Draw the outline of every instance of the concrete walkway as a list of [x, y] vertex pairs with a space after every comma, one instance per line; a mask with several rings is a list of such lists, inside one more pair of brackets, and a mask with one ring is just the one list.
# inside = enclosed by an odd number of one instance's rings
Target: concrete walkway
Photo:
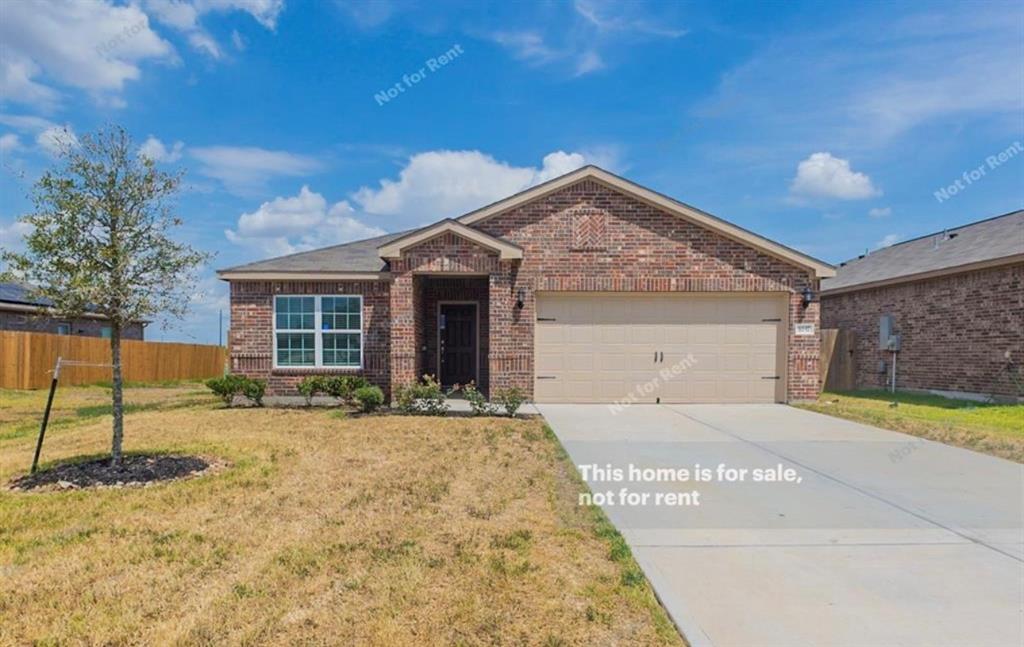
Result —
[[[781, 405], [636, 405], [616, 414], [604, 405], [537, 405], [577, 465], [594, 464], [604, 468], [693, 468], [695, 463], [716, 473], [719, 463], [734, 468], [794, 468], [800, 483], [751, 482], [752, 470], [745, 482], [643, 482], [588, 479], [594, 492], [611, 491], [614, 500], [603, 507], [627, 539], [665, 606], [693, 645], [746, 646], [932, 645], [1013, 646], [1024, 644], [1024, 466], [977, 453]], [[698, 494], [699, 506], [655, 505], [622, 506], [615, 498], [622, 488], [653, 499], [659, 493]]]

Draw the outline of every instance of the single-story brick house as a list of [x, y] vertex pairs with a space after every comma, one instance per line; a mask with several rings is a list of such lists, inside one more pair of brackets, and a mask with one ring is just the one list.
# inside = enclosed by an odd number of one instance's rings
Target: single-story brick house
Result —
[[[87, 313], [77, 318], [71, 319], [58, 316], [53, 309], [53, 303], [47, 299], [32, 297], [32, 287], [23, 283], [13, 282], [1, 282], [0, 287], [0, 330], [38, 332], [54, 334], [99, 337], [110, 337], [111, 327], [109, 321], [100, 314]], [[146, 321], [138, 321], [126, 326], [121, 334], [124, 339], [143, 340]]]
[[819, 280], [835, 272], [830, 265], [590, 165], [467, 214], [418, 229], [224, 269], [219, 276], [230, 283], [232, 371], [267, 379], [269, 393], [293, 394], [296, 383], [308, 374], [349, 372], [363, 375], [388, 392], [427, 373], [437, 375], [444, 386], [474, 380], [486, 392], [517, 386], [538, 402], [778, 402], [816, 397], [819, 389]]
[[859, 387], [889, 387], [892, 374], [892, 352], [881, 347], [880, 318], [891, 315], [892, 332], [900, 336], [900, 344], [896, 359], [896, 385], [898, 389], [935, 391], [943, 394], [969, 397], [1020, 396], [1021, 366], [1024, 362], [1024, 209], [1007, 214], [903, 242], [840, 264], [835, 277], [822, 281], [822, 326], [855, 331], [856, 379]]

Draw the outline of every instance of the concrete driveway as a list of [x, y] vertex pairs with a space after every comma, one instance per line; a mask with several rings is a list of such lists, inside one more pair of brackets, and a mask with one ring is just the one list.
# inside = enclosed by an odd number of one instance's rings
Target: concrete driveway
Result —
[[[605, 405], [537, 405], [577, 465], [589, 464], [611, 469], [646, 468], [709, 468], [715, 474], [719, 464], [750, 470], [744, 482], [646, 482], [587, 479], [593, 492], [611, 492], [604, 509], [628, 541], [662, 601], [692, 644], [725, 646], [924, 645], [1018, 646], [1024, 643], [1024, 490], [1024, 465], [782, 405], [635, 405], [616, 414]], [[794, 469], [801, 482], [752, 482], [754, 468]], [[694, 492], [700, 505], [653, 505], [656, 494]], [[647, 505], [623, 506], [617, 498], [622, 488], [648, 497]]]

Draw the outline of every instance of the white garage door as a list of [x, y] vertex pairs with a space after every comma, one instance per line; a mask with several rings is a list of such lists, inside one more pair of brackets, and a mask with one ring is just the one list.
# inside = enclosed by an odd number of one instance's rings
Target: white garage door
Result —
[[772, 402], [784, 400], [786, 299], [781, 293], [696, 293], [676, 294], [538, 293], [535, 338], [535, 397], [538, 402], [608, 403], [622, 401], [675, 403], [696, 402]]

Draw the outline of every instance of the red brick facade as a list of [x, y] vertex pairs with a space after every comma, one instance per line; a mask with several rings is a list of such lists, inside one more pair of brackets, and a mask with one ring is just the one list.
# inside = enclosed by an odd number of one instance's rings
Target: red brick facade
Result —
[[[373, 383], [386, 389], [390, 386], [389, 329], [389, 286], [386, 282], [292, 281], [231, 281], [231, 332], [229, 338], [232, 372], [268, 380], [268, 393], [275, 395], [295, 395], [297, 383], [306, 375], [318, 373], [363, 375]], [[305, 295], [347, 294], [363, 296], [363, 370], [341, 369], [273, 368], [273, 296], [278, 295]]]
[[[481, 381], [492, 390], [517, 386], [532, 394], [535, 309], [537, 291], [712, 292], [716, 291], [781, 292], [790, 294], [787, 399], [813, 398], [818, 394], [819, 303], [803, 308], [800, 295], [806, 286], [817, 292], [819, 282], [812, 270], [787, 263], [635, 199], [588, 178], [471, 226], [488, 234], [514, 243], [523, 249], [523, 260], [502, 260], [497, 252], [449, 233], [415, 245], [390, 264], [390, 281], [355, 283], [304, 283], [232, 282], [232, 354], [235, 371], [270, 377], [272, 393], [285, 393], [296, 381], [294, 373], [271, 372], [272, 294], [305, 293], [364, 293], [367, 377], [387, 389], [411, 381], [424, 372], [435, 372], [436, 301], [443, 299], [478, 301], [481, 315]], [[794, 323], [815, 323], [815, 335], [794, 337]]]
[[854, 330], [856, 337], [857, 384], [861, 388], [886, 387], [890, 376], [880, 371], [880, 361], [891, 361], [891, 353], [879, 349], [879, 317], [884, 314], [894, 315], [895, 330], [903, 337], [897, 364], [897, 388], [946, 390], [978, 394], [1010, 396], [1019, 394], [1006, 369], [1008, 351], [1018, 367], [1024, 360], [1024, 263], [822, 297], [824, 327]]
[[[818, 290], [818, 279], [809, 270], [791, 265], [587, 179], [560, 191], [474, 225], [485, 233], [514, 242], [524, 249], [523, 260], [516, 268], [495, 278], [512, 284], [497, 291], [504, 296], [523, 290], [525, 308], [506, 317], [511, 334], [492, 333], [492, 352], [502, 359], [504, 371], [499, 372], [492, 361], [493, 380], [501, 373], [509, 382], [532, 392], [533, 372], [533, 325], [535, 317], [535, 291], [632, 291], [657, 292], [772, 291], [790, 293], [790, 333], [788, 341], [788, 399], [816, 398], [819, 388], [818, 365], [821, 344], [818, 329], [818, 302], [803, 309], [800, 294], [806, 286]], [[796, 337], [792, 333], [794, 323], [815, 323], [815, 335]]]

